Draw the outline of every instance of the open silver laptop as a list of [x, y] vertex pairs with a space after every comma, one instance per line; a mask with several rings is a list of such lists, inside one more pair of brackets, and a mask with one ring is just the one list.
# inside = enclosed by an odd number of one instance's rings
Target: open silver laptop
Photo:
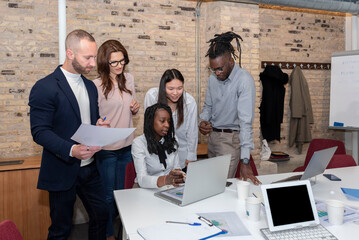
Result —
[[296, 175], [277, 181], [273, 182], [275, 183], [288, 181], [299, 180], [305, 180], [320, 174], [324, 172], [335, 152], [337, 148], [337, 146], [334, 147], [325, 149], [314, 152], [310, 161], [305, 170], [303, 174]]
[[266, 239], [295, 239], [311, 239], [312, 236], [317, 235], [319, 236], [315, 239], [338, 239], [334, 236], [320, 224], [320, 222], [312, 191], [311, 184], [308, 180], [302, 181], [294, 181], [271, 184], [261, 186], [265, 209], [269, 228], [260, 230]]
[[169, 189], [157, 192], [154, 195], [169, 201], [176, 204], [180, 206], [184, 206], [189, 204], [209, 197], [220, 193], [224, 192], [226, 185], [226, 181], [228, 173], [231, 156], [230, 154], [221, 156], [193, 162], [189, 163], [187, 167], [187, 172], [186, 181], [184, 185], [179, 187]]

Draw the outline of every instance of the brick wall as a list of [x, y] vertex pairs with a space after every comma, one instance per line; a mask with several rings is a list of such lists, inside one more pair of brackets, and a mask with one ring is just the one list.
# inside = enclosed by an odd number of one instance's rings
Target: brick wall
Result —
[[[149, 88], [158, 86], [161, 75], [168, 68], [178, 68], [185, 76], [185, 89], [196, 98], [195, 67], [195, 12], [196, 0], [155, 0], [151, 1], [139, 0], [106, 0], [102, 1], [90, 0], [68, 0], [67, 5], [67, 33], [80, 27], [93, 34], [99, 45], [109, 39], [119, 39], [129, 51], [130, 61], [128, 69], [135, 77], [137, 99], [143, 104], [144, 95]], [[258, 6], [218, 1], [207, 1], [202, 4], [200, 21], [201, 53], [201, 108], [204, 100], [208, 75], [208, 59], [204, 57], [208, 47], [207, 41], [216, 33], [232, 30], [243, 37], [242, 48], [242, 66], [252, 74], [256, 82], [257, 92], [256, 107], [260, 105], [261, 86], [259, 80], [260, 60], [292, 60], [329, 62], [331, 52], [344, 50], [344, 17], [329, 15], [276, 10], [259, 8]], [[0, 136], [0, 158], [27, 156], [40, 154], [41, 148], [33, 143], [29, 127], [29, 109], [27, 105], [29, 92], [35, 82], [53, 71], [58, 64], [58, 44], [57, 1], [31, 0], [0, 1]], [[329, 90], [330, 71], [304, 71], [310, 87], [315, 118], [313, 129], [313, 137], [331, 137], [335, 134], [327, 130], [329, 101], [326, 94]], [[260, 151], [260, 143], [259, 112], [257, 107], [254, 125], [255, 156]], [[143, 116], [143, 105], [134, 120], [137, 135], [142, 134]], [[289, 116], [288, 107], [286, 107], [282, 134], [283, 138], [282, 143], [285, 148]], [[94, 69], [88, 76], [91, 80], [97, 76]]]
[[[130, 63], [127, 70], [134, 75], [135, 79], [137, 98], [142, 105], [144, 95], [149, 88], [158, 86], [160, 78], [165, 70], [169, 68], [177, 68], [184, 74], [186, 90], [195, 96], [195, 27], [194, 14], [196, 1], [173, 1], [163, 0], [145, 1], [123, 0], [119, 1], [109, 0], [100, 1], [90, 0], [73, 0], [67, 2], [67, 32], [81, 28], [93, 34], [99, 47], [107, 39], [116, 39], [121, 41], [129, 52]], [[40, 154], [41, 148], [32, 141], [29, 126], [29, 117], [28, 96], [32, 86], [36, 81], [52, 72], [58, 66], [58, 30], [57, 1], [49, 1], [16, 0], [12, 1], [0, 1], [0, 92], [0, 158], [27, 156]], [[142, 133], [143, 117], [143, 105], [134, 121], [137, 136]], [[91, 79], [96, 78], [96, 69], [87, 76]]]
[[[273, 61], [312, 62], [331, 63], [331, 53], [345, 51], [345, 17], [337, 14], [332, 14], [328, 15], [308, 12], [287, 11], [262, 8], [260, 10], [260, 57], [262, 61]], [[327, 129], [329, 122], [329, 104], [330, 82], [330, 71], [326, 70], [303, 70], [303, 73], [308, 83], [312, 103], [314, 118], [314, 123], [312, 126], [312, 138], [335, 138], [343, 140], [343, 133]], [[281, 138], [280, 149], [286, 150], [288, 143], [288, 139], [290, 116], [289, 101], [291, 93], [290, 88], [286, 84], [285, 109], [283, 123], [281, 126]], [[290, 75], [293, 70], [283, 70]]]

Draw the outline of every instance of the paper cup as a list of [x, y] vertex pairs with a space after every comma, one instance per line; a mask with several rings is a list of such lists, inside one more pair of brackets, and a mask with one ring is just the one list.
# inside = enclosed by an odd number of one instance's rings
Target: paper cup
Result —
[[334, 225], [340, 225], [343, 223], [344, 211], [344, 203], [340, 201], [336, 200], [327, 200], [326, 202], [327, 206], [327, 210], [329, 222], [330, 223]]
[[246, 181], [240, 181], [242, 180], [238, 181], [237, 182], [237, 193], [239, 201], [243, 202], [244, 203], [249, 194], [249, 189], [250, 183]]
[[246, 199], [246, 213], [248, 217], [249, 220], [253, 221], [257, 221], [260, 219], [260, 215], [261, 203], [260, 199], [259, 199], [255, 197], [249, 197], [247, 198]]

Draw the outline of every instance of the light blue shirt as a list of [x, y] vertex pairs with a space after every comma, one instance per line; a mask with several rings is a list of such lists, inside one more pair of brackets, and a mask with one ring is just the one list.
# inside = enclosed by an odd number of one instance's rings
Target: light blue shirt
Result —
[[227, 79], [223, 81], [217, 79], [216, 74], [211, 74], [208, 80], [207, 91], [204, 106], [199, 119], [211, 122], [213, 128], [239, 130], [239, 136], [241, 151], [241, 159], [246, 158], [250, 159], [250, 152], [254, 147], [252, 136], [253, 132], [253, 124], [255, 108], [255, 100], [256, 92], [254, 80], [250, 73], [235, 64], [231, 73]]

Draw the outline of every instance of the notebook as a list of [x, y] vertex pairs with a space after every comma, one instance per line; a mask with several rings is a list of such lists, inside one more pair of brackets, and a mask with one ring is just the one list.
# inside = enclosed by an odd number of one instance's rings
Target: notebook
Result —
[[179, 187], [169, 189], [157, 192], [154, 195], [161, 198], [171, 202], [180, 206], [184, 206], [192, 203], [218, 194], [224, 192], [231, 158], [230, 154], [225, 155], [189, 163], [187, 167], [187, 172], [186, 181], [184, 185]]
[[337, 146], [334, 147], [325, 149], [314, 152], [310, 161], [305, 170], [303, 174], [295, 175], [278, 181], [272, 182], [275, 183], [297, 180], [305, 180], [320, 174], [324, 172], [335, 152], [337, 148]]
[[[293, 232], [298, 235], [302, 232], [309, 230], [316, 230], [316, 227], [325, 233], [329, 239], [336, 239], [330, 232], [320, 225], [320, 221], [318, 215], [314, 199], [310, 182], [307, 180], [302, 181], [294, 181], [263, 185], [261, 187], [265, 208], [267, 219], [269, 229], [261, 229], [262, 234], [268, 239], [270, 239], [269, 235], [280, 235], [285, 232], [287, 234]], [[291, 239], [287, 237], [286, 239]]]

